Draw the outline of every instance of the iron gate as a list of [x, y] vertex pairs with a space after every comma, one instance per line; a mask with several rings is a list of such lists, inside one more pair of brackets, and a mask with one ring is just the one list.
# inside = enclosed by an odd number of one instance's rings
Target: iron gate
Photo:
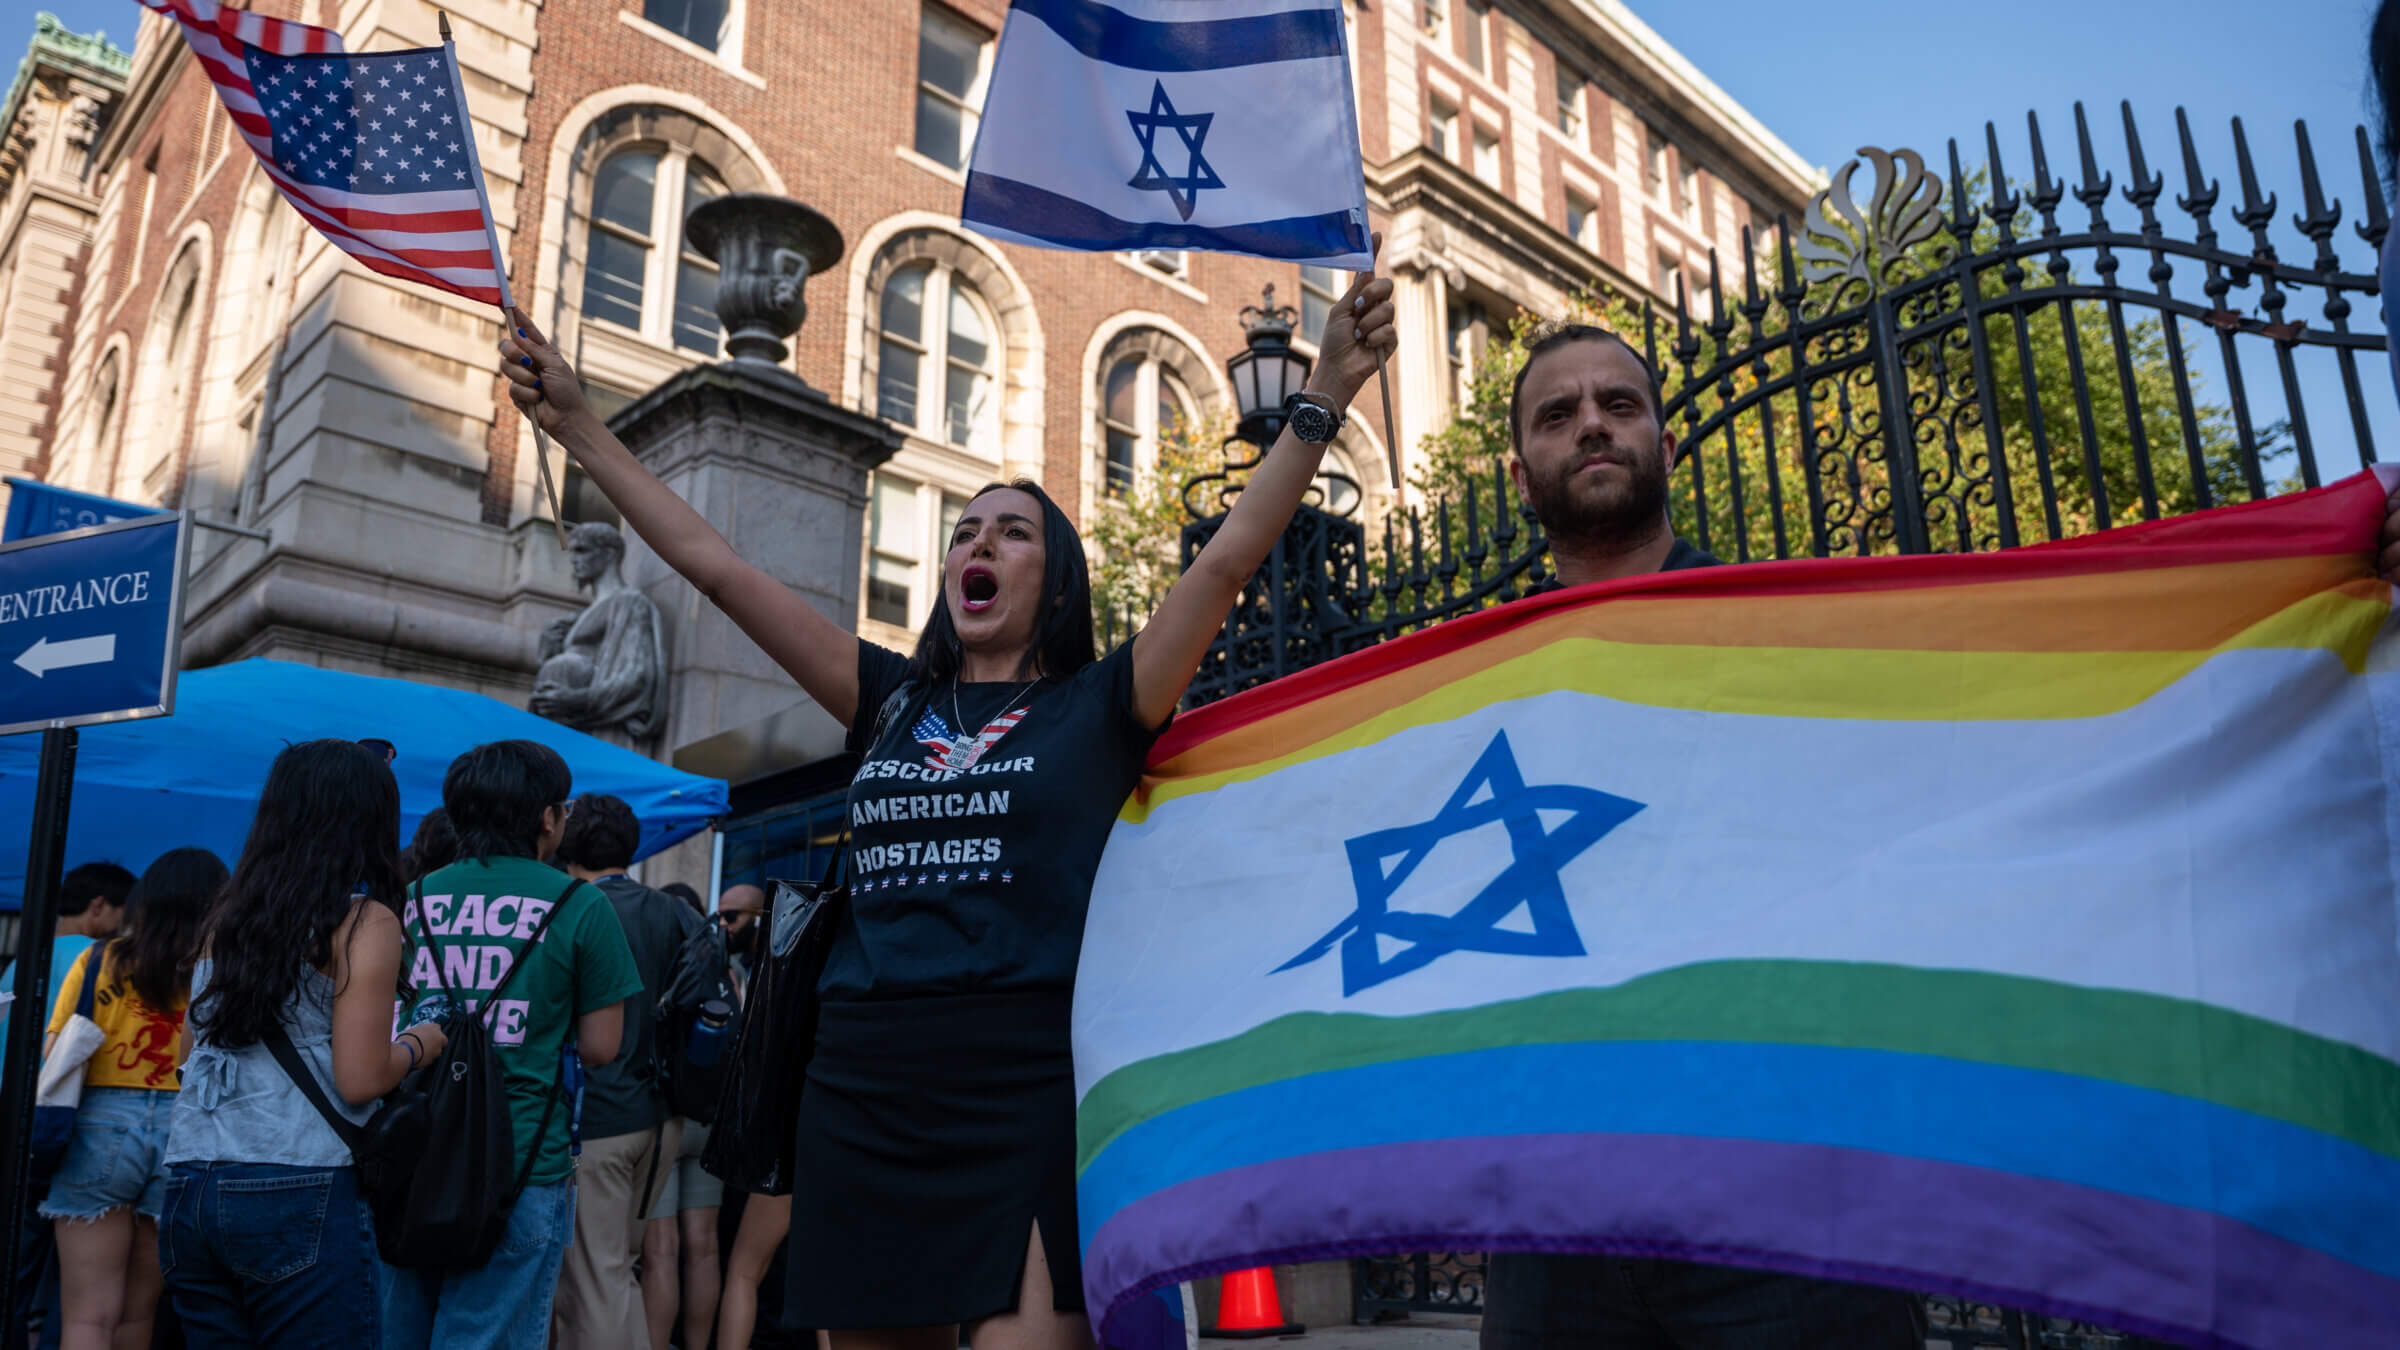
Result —
[[[1663, 423], [1678, 433], [1680, 486], [1670, 507], [1679, 533], [1727, 560], [1977, 550], [2030, 544], [2321, 484], [2378, 458], [2369, 398], [2384, 399], [2386, 334], [2362, 319], [2358, 301], [2378, 296], [2372, 268], [2344, 270], [2342, 203], [2328, 197], [2306, 124], [2294, 124], [2302, 203], [2291, 222], [2312, 247], [2305, 263], [2281, 259], [2270, 236], [2281, 202], [2261, 189], [2244, 126], [2231, 125], [2240, 197], [2228, 207], [2232, 243], [2217, 229], [2222, 183], [2205, 175], [2186, 116], [2176, 112], [2182, 186], [2171, 206], [2190, 220], [2189, 238], [2170, 232], [2166, 175], [2153, 173], [2129, 104], [2121, 107], [2127, 181], [2103, 171], [2082, 105], [2076, 107], [2077, 182], [2054, 177], [2037, 119], [2028, 114], [2031, 187], [2008, 178], [1996, 129], [1987, 124], [1985, 165], [1970, 176], [1951, 142], [1946, 175], [1931, 174], [1915, 151], [1864, 149], [1771, 241], [1746, 240], [1734, 291], [1714, 253], [1703, 294], [1677, 293], [1673, 315], [1646, 311], [1645, 350], [1667, 386]], [[1547, 542], [1498, 461], [1460, 494], [1386, 517], [1376, 535], [1347, 517], [1304, 506], [1229, 617], [1185, 699], [1197, 705], [1384, 640], [1517, 597], [1548, 573]], [[1353, 1304], [1360, 1321], [1417, 1311], [1480, 1312], [1483, 1258], [1449, 1251], [1357, 1260]], [[1949, 1296], [1927, 1297], [1933, 1343], [1962, 1348], [2125, 1350], [2149, 1343], [2098, 1327]], [[2363, 208], [2351, 229], [2372, 259], [2391, 227], [2366, 130], [2353, 133]], [[1186, 567], [1225, 517], [1195, 508], [1182, 543]], [[1184, 500], [1227, 501], [1236, 465], [1188, 485]], [[1874, 168], [1875, 188], [1862, 206], [1851, 189], [1862, 164]], [[2130, 229], [2109, 218], [2116, 196], [2134, 212]], [[2061, 220], [2070, 195], [2087, 217]]]
[[[1672, 512], [1679, 533], [1729, 561], [1849, 554], [1977, 550], [2038, 542], [2317, 485], [2378, 458], [2370, 397], [2385, 401], [2385, 335], [2361, 310], [2379, 291], [2371, 266], [2347, 271], [2336, 241], [2374, 256], [2391, 226], [2365, 128], [2353, 132], [2363, 210], [2352, 223], [2328, 193], [2306, 125], [2295, 124], [2302, 202], [2290, 221], [2311, 246], [2305, 263], [2279, 258], [2271, 234], [2282, 199], [2261, 191], [2245, 128], [2232, 124], [2238, 200], [2225, 212], [2238, 241], [2219, 234], [2222, 182], [2206, 176], [2187, 120], [2176, 115], [2182, 191], [2153, 170], [2129, 107], [2122, 108], [2127, 182], [2105, 171], [2080, 104], [2076, 113], [2077, 183], [2054, 176], [2038, 122], [2028, 115], [2032, 186], [2012, 184], [1991, 126], [1985, 164], [1970, 175], [1952, 141], [1946, 175], [1931, 174], [1915, 151], [1862, 150], [1811, 203], [1801, 223], [1744, 249], [1732, 287], [1713, 252], [1706, 289], [1648, 317], [1642, 343], [1667, 386], [1663, 420], [1680, 441]], [[1462, 493], [1387, 516], [1378, 528], [1305, 506], [1235, 607], [1186, 696], [1195, 706], [1332, 657], [1518, 596], [1547, 573], [1547, 543], [1496, 457]], [[1185, 565], [1216, 531], [1235, 465], [1188, 486]], [[1852, 184], [1871, 165], [1875, 185], [1862, 206]], [[2117, 196], [2135, 213], [2129, 228], [2109, 216]], [[2168, 230], [2170, 200], [2190, 234]], [[2070, 195], [2087, 218], [2061, 218]]]

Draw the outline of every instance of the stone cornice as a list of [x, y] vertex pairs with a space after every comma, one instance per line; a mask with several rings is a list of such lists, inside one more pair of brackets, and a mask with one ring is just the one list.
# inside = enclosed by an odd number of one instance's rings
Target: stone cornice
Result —
[[[1412, 209], [1425, 212], [1454, 234], [1476, 238], [1516, 265], [1542, 277], [1562, 292], [1603, 287], [1635, 298], [1649, 292], [1607, 261], [1585, 250], [1513, 200], [1427, 148], [1417, 147], [1382, 165], [1368, 166], [1367, 181], [1379, 204], [1394, 217]], [[1432, 265], [1436, 261], [1396, 258], [1393, 265]]]
[[1705, 138], [1738, 160], [1771, 193], [1777, 207], [1796, 211], [1826, 182], [1826, 174], [1792, 149], [1619, 0], [1542, 0], [1532, 7], [1555, 28], [1537, 35], [1555, 44], [1570, 37], [1612, 67], [1657, 107], [1675, 113]]
[[[638, 458], [651, 455], [683, 430], [712, 421], [770, 421], [804, 429], [806, 440], [856, 458], [863, 468], [875, 468], [890, 458], [907, 440], [903, 430], [881, 419], [845, 409], [783, 368], [728, 360], [681, 371], [608, 420], [608, 425]], [[747, 454], [746, 446], [712, 447], [710, 453]], [[775, 466], [784, 473], [793, 466]], [[654, 473], [667, 467], [653, 464]]]
[[92, 163], [96, 171], [105, 172], [113, 159], [124, 154], [145, 127], [153, 110], [172, 84], [174, 78], [193, 58], [179, 28], [171, 20], [148, 26], [159, 35], [154, 49], [160, 53], [154, 57], [140, 50], [138, 40], [132, 71], [116, 111], [93, 150]]

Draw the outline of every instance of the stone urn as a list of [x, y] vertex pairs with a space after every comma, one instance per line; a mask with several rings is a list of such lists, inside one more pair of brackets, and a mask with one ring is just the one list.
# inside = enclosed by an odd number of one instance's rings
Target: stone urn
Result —
[[686, 220], [685, 236], [694, 249], [720, 266], [715, 308], [727, 330], [727, 349], [734, 360], [780, 365], [788, 356], [787, 340], [802, 326], [806, 311], [802, 288], [809, 277], [837, 263], [846, 247], [838, 229], [824, 215], [793, 199], [766, 194], [736, 193], [712, 198], [693, 210]]

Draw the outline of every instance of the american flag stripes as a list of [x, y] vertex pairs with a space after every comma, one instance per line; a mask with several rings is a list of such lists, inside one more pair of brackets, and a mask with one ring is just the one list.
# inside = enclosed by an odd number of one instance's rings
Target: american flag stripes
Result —
[[508, 304], [507, 285], [451, 48], [443, 47], [352, 55], [344, 53], [338, 33], [222, 6], [214, 0], [142, 0], [146, 6], [174, 18], [215, 86], [235, 126], [294, 210], [336, 245], [374, 271], [497, 305]]

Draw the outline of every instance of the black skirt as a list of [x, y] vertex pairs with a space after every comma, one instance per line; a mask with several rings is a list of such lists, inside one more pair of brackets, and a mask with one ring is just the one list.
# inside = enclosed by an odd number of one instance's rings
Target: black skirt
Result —
[[788, 1326], [843, 1330], [964, 1323], [1017, 1308], [1030, 1229], [1038, 1223], [1058, 1311], [1084, 1310], [1073, 1180], [1074, 1102], [1068, 993], [994, 994], [824, 1004], [799, 1116], [784, 1319]]

